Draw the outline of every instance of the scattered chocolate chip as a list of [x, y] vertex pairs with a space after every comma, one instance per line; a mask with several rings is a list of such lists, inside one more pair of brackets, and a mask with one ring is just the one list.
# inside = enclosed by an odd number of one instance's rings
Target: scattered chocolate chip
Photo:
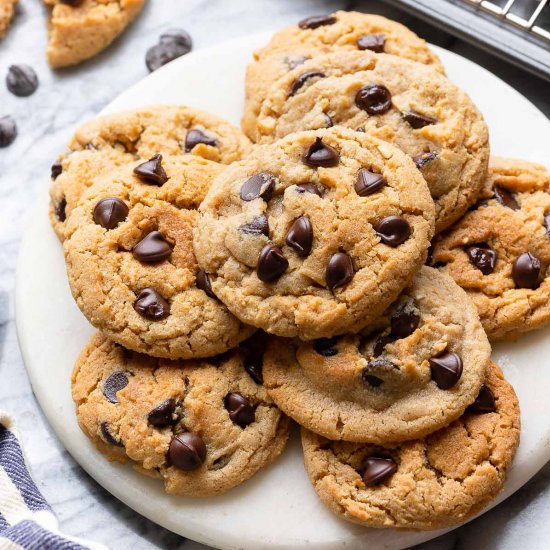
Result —
[[407, 311], [404, 309], [400, 309], [393, 313], [390, 320], [391, 328], [391, 335], [397, 339], [405, 338], [412, 334], [418, 327], [420, 322], [420, 316], [412, 311]]
[[315, 352], [324, 357], [330, 357], [335, 356], [338, 352], [335, 346], [337, 342], [337, 337], [332, 337], [330, 338], [320, 338], [314, 341], [313, 348]]
[[324, 78], [326, 77], [325, 73], [317, 71], [309, 71], [300, 75], [292, 84], [289, 92], [288, 97], [294, 96], [307, 81], [313, 78]]
[[298, 56], [289, 57], [285, 57], [283, 61], [287, 66], [289, 70], [292, 70], [299, 66], [303, 64], [308, 60], [310, 59], [310, 57], [298, 55]]
[[365, 86], [358, 91], [355, 98], [356, 106], [372, 115], [379, 115], [389, 111], [392, 105], [391, 97], [391, 93], [384, 85], [372, 84]]
[[197, 287], [198, 288], [206, 293], [210, 298], [217, 299], [217, 297], [214, 293], [212, 289], [210, 280], [208, 275], [203, 269], [199, 269], [197, 273], [195, 282]]
[[337, 20], [336, 16], [330, 15], [321, 15], [319, 16], [311, 16], [300, 21], [297, 25], [302, 29], [315, 29], [319, 27], [334, 24]]
[[468, 412], [482, 414], [494, 412], [496, 411], [495, 398], [493, 393], [491, 389], [486, 385], [482, 385], [478, 396], [474, 402], [467, 409]]
[[548, 212], [544, 214], [544, 225], [546, 229], [546, 233], [549, 235], [550, 235], [550, 212]]
[[305, 164], [311, 167], [333, 167], [339, 165], [340, 156], [339, 152], [334, 148], [323, 143], [322, 138], [317, 137], [315, 142], [304, 152], [302, 159]]
[[411, 110], [412, 111], [406, 111], [402, 113], [403, 118], [408, 122], [413, 129], [419, 129], [425, 127], [425, 126], [434, 124], [438, 122], [435, 118], [425, 115], [419, 113]]
[[383, 352], [387, 344], [392, 343], [397, 339], [389, 333], [388, 335], [382, 336], [378, 338], [373, 347], [373, 357], [379, 357]]
[[376, 53], [383, 53], [385, 44], [385, 34], [367, 34], [358, 38], [356, 42], [359, 50], [368, 50], [372, 51]]
[[172, 29], [160, 35], [159, 43], [149, 48], [146, 54], [146, 65], [151, 73], [171, 61], [190, 52], [192, 48], [192, 40], [189, 34], [184, 29]]
[[203, 464], [206, 458], [207, 451], [206, 446], [202, 438], [198, 435], [191, 432], [184, 432], [173, 437], [169, 449], [169, 458], [172, 465], [179, 469], [186, 471], [195, 470]]
[[0, 149], [11, 145], [17, 136], [17, 128], [16, 124], [14, 120], [10, 115], [0, 117]]
[[61, 222], [65, 222], [66, 218], [66, 210], [67, 202], [65, 198], [66, 197], [62, 197], [60, 201], [54, 206], [54, 212], [57, 219]]
[[51, 178], [52, 180], [56, 180], [59, 175], [61, 175], [63, 168], [62, 169], [62, 164], [60, 160], [56, 160], [51, 166]]
[[397, 465], [391, 458], [367, 457], [363, 462], [363, 472], [362, 477], [365, 484], [368, 487], [379, 485], [388, 480], [398, 470]]
[[296, 251], [299, 256], [306, 257], [310, 254], [313, 241], [313, 228], [308, 216], [302, 216], [295, 220], [286, 235], [286, 243]]
[[358, 195], [362, 197], [368, 196], [380, 190], [387, 182], [385, 178], [381, 174], [373, 172], [365, 168], [361, 168], [358, 173], [357, 180], [355, 184], [355, 190]]
[[162, 155], [156, 154], [147, 161], [135, 167], [133, 171], [143, 182], [150, 184], [161, 186], [168, 180], [167, 174], [162, 166]]
[[94, 222], [106, 229], [111, 230], [116, 227], [127, 218], [129, 211], [128, 207], [121, 199], [114, 197], [109, 197], [99, 201], [94, 208], [93, 213]]
[[202, 144], [215, 147], [218, 145], [218, 140], [214, 138], [206, 135], [202, 130], [198, 129], [191, 129], [187, 134], [185, 140], [185, 152], [191, 152], [196, 145]]
[[240, 194], [241, 199], [248, 202], [260, 198], [264, 199], [265, 201], [269, 201], [273, 192], [276, 182], [276, 177], [269, 172], [261, 172], [256, 174], [245, 181], [241, 187]]
[[84, 1], [82, 0], [60, 0], [60, 2], [66, 5], [68, 5], [72, 7], [75, 7], [79, 5]]
[[282, 250], [278, 247], [270, 243], [264, 246], [259, 255], [257, 269], [257, 274], [259, 279], [264, 282], [273, 282], [279, 278], [287, 269], [289, 264], [288, 260], [284, 256]]
[[6, 84], [9, 91], [13, 94], [19, 97], [26, 97], [32, 95], [38, 87], [38, 78], [34, 70], [28, 65], [21, 64], [10, 66], [6, 78]]
[[379, 387], [383, 382], [383, 380], [375, 375], [369, 374], [367, 372], [368, 367], [363, 370], [361, 377], [364, 384], [375, 388]]
[[444, 352], [444, 353], [436, 357], [429, 359], [432, 378], [440, 389], [448, 389], [454, 386], [459, 380], [462, 374], [463, 368], [463, 364], [460, 356], [453, 352]]
[[147, 417], [148, 422], [155, 427], [162, 428], [167, 427], [174, 424], [175, 422], [174, 414], [176, 409], [176, 400], [171, 398], [166, 400], [150, 411]]
[[411, 233], [411, 228], [409, 224], [405, 219], [398, 216], [388, 216], [379, 222], [374, 229], [377, 234], [381, 239], [383, 243], [393, 247], [397, 247], [408, 239]]
[[170, 308], [169, 304], [158, 292], [151, 288], [145, 288], [140, 293], [134, 303], [134, 308], [137, 312], [148, 320], [157, 321], [163, 319], [168, 316], [170, 312]]
[[153, 263], [160, 262], [170, 257], [173, 247], [166, 239], [163, 234], [158, 231], [150, 231], [133, 249], [133, 255], [138, 260], [145, 263]]
[[267, 343], [268, 338], [266, 333], [262, 331], [258, 331], [249, 338], [240, 344], [239, 347], [243, 357], [243, 364], [246, 371], [257, 384], [263, 384], [263, 375], [262, 371], [263, 367], [263, 356]]
[[338, 287], [344, 286], [352, 280], [354, 275], [354, 270], [352, 260], [350, 256], [343, 252], [336, 252], [330, 258], [326, 270], [326, 283], [329, 289], [332, 290]]
[[323, 194], [323, 190], [322, 190], [315, 184], [309, 183], [305, 183], [307, 184], [298, 184], [296, 187], [296, 191], [299, 193], [310, 193], [315, 194], [322, 198]]
[[107, 422], [102, 422], [100, 426], [101, 435], [105, 442], [114, 446], [120, 447], [124, 446], [122, 442], [113, 435], [111, 431]]
[[255, 235], [260, 235], [262, 234], [268, 237], [269, 235], [269, 229], [268, 220], [265, 215], [254, 217], [250, 223], [241, 225], [238, 229], [244, 233]]
[[128, 385], [128, 380], [127, 373], [120, 371], [115, 371], [109, 375], [103, 384], [103, 393], [106, 399], [110, 402], [115, 404], [119, 402], [118, 401], [116, 394]]
[[494, 270], [497, 258], [497, 252], [489, 247], [486, 243], [482, 243], [466, 247], [466, 253], [471, 263], [485, 275], [491, 274]]
[[418, 169], [422, 168], [430, 162], [436, 159], [439, 155], [435, 152], [425, 152], [419, 154], [412, 157], [415, 164]]
[[253, 407], [248, 400], [238, 393], [231, 392], [226, 395], [224, 400], [224, 404], [232, 421], [243, 428], [254, 422], [255, 418], [255, 412]]
[[509, 208], [513, 210], [519, 210], [520, 206], [515, 197], [513, 193], [506, 189], [500, 186], [494, 186], [494, 195], [498, 202], [504, 206]]
[[331, 117], [326, 113], [324, 113], [325, 121], [325, 126], [326, 128], [330, 128], [334, 126], [333, 121]]
[[529, 251], [520, 255], [515, 261], [513, 265], [512, 274], [513, 279], [517, 287], [520, 288], [537, 289], [540, 283], [541, 267], [540, 259]]

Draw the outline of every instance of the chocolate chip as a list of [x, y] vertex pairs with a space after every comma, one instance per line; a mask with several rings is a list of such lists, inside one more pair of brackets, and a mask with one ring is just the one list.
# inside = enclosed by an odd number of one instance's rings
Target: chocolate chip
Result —
[[287, 259], [284, 256], [280, 248], [270, 243], [264, 246], [259, 255], [257, 269], [257, 274], [259, 279], [264, 282], [272, 282], [276, 280], [287, 270], [289, 263]]
[[248, 400], [238, 393], [231, 392], [226, 395], [224, 400], [224, 404], [232, 421], [243, 428], [254, 422], [255, 418], [255, 412], [253, 407]]
[[326, 270], [326, 283], [329, 289], [332, 290], [338, 287], [344, 286], [352, 280], [354, 275], [354, 270], [352, 260], [350, 256], [343, 252], [337, 252], [330, 257]]
[[367, 34], [358, 38], [356, 42], [359, 50], [368, 50], [372, 51], [376, 53], [383, 53], [385, 44], [385, 34]]
[[497, 252], [489, 247], [486, 242], [466, 247], [466, 253], [471, 263], [485, 275], [491, 274], [494, 270], [497, 257]]
[[373, 347], [373, 356], [378, 357], [382, 354], [387, 344], [392, 343], [397, 339], [389, 333], [388, 335], [382, 336], [378, 338]]
[[186, 471], [191, 471], [196, 469], [202, 465], [206, 458], [207, 451], [206, 446], [202, 438], [198, 435], [191, 432], [184, 432], [173, 437], [169, 449], [169, 458], [172, 465], [179, 469]]
[[444, 353], [436, 357], [429, 359], [432, 378], [440, 389], [448, 389], [454, 386], [459, 380], [462, 374], [463, 368], [463, 364], [460, 356], [453, 352], [444, 352]]
[[328, 114], [324, 113], [325, 121], [325, 126], [326, 128], [330, 128], [334, 126], [333, 121], [331, 117]]
[[365, 128], [364, 126], [360, 126], [356, 128], [356, 131], [361, 133], [365, 133]]
[[299, 193], [310, 193], [315, 194], [322, 198], [323, 194], [323, 190], [322, 190], [315, 184], [310, 183], [306, 183], [304, 184], [298, 184], [296, 187], [296, 191]]
[[238, 346], [243, 356], [243, 365], [246, 371], [254, 381], [256, 384], [263, 384], [263, 356], [268, 340], [267, 334], [262, 331], [257, 331], [257, 332]]
[[66, 210], [67, 202], [65, 198], [66, 197], [62, 197], [60, 201], [54, 206], [54, 212], [57, 219], [61, 222], [65, 222], [66, 218]]
[[148, 422], [152, 425], [159, 428], [167, 427], [174, 424], [175, 422], [174, 414], [176, 409], [176, 400], [171, 398], [164, 401], [150, 411], [147, 417]]
[[109, 197], [99, 201], [94, 208], [93, 213], [94, 222], [106, 229], [111, 230], [117, 227], [119, 223], [123, 222], [127, 218], [129, 211], [128, 207], [121, 199], [114, 197]]
[[382, 242], [392, 247], [397, 247], [408, 239], [411, 233], [411, 229], [409, 223], [401, 217], [397, 216], [388, 216], [379, 222], [374, 229], [378, 236], [381, 238]]
[[148, 320], [157, 321], [166, 318], [170, 312], [170, 308], [169, 304], [158, 292], [151, 288], [145, 288], [140, 293], [134, 303], [134, 308], [137, 312]]
[[287, 66], [289, 70], [292, 70], [301, 65], [305, 63], [306, 61], [310, 59], [310, 57], [298, 55], [299, 56], [289, 57], [285, 57], [283, 61]]
[[311, 16], [300, 21], [297, 25], [302, 29], [315, 29], [319, 27], [334, 24], [337, 20], [336, 16], [330, 15], [321, 15], [319, 16]]
[[206, 135], [202, 130], [198, 129], [191, 129], [187, 134], [185, 140], [185, 152], [191, 152], [196, 145], [202, 144], [214, 147], [218, 145], [218, 141], [214, 138]]
[[208, 275], [203, 269], [199, 269], [196, 276], [196, 281], [195, 281], [197, 288], [203, 291], [211, 298], [217, 299], [217, 297], [214, 293], [212, 289], [210, 280]]
[[269, 236], [269, 229], [268, 220], [266, 216], [262, 215], [260, 216], [254, 217], [250, 223], [241, 225], [238, 229], [244, 233], [255, 235], [262, 235]]
[[290, 88], [289, 92], [288, 97], [294, 96], [307, 81], [313, 78], [324, 78], [326, 77], [325, 73], [317, 71], [309, 71], [302, 74], [297, 78], [295, 79]]
[[21, 64], [10, 66], [6, 78], [6, 84], [9, 91], [19, 97], [26, 97], [32, 95], [38, 87], [38, 78], [34, 70], [28, 65]]
[[128, 385], [128, 378], [126, 373], [122, 371], [115, 371], [109, 375], [103, 384], [103, 393], [105, 397], [109, 402], [117, 404], [118, 400], [116, 394]]
[[434, 124], [438, 122], [435, 118], [425, 115], [419, 113], [411, 110], [412, 111], [406, 111], [402, 113], [403, 118], [408, 122], [413, 129], [419, 129], [425, 127], [425, 126]]
[[365, 484], [368, 487], [379, 485], [388, 480], [398, 470], [397, 465], [391, 458], [367, 457], [363, 462], [363, 472], [362, 477]]
[[358, 195], [362, 197], [368, 196], [380, 190], [387, 182], [385, 178], [381, 174], [373, 172], [365, 168], [361, 168], [358, 173], [357, 180], [355, 184], [355, 190]]
[[546, 229], [546, 233], [549, 235], [550, 235], [550, 212], [548, 212], [544, 214], [544, 225]]
[[60, 2], [66, 5], [68, 5], [72, 7], [75, 7], [81, 4], [84, 0], [60, 0]]
[[17, 128], [16, 124], [14, 120], [10, 115], [0, 117], [0, 149], [9, 146], [16, 139], [17, 135]]
[[493, 393], [491, 389], [486, 385], [482, 385], [478, 396], [474, 402], [467, 409], [468, 412], [482, 414], [494, 412], [496, 411], [495, 398]]
[[535, 255], [530, 252], [527, 252], [522, 254], [515, 260], [512, 271], [512, 276], [515, 283], [518, 288], [537, 289], [540, 283], [541, 267], [540, 259]]
[[124, 446], [122, 442], [113, 435], [111, 431], [107, 422], [102, 422], [100, 426], [101, 435], [105, 442], [114, 446], [120, 447]]
[[248, 202], [260, 198], [264, 199], [265, 201], [269, 201], [273, 192], [276, 182], [276, 177], [269, 172], [261, 172], [256, 174], [245, 181], [241, 187], [240, 194], [241, 199]]
[[59, 175], [61, 175], [63, 168], [62, 169], [62, 164], [60, 160], [56, 160], [51, 166], [51, 178], [52, 180], [56, 180]]
[[513, 210], [519, 210], [520, 206], [515, 197], [513, 193], [506, 189], [500, 186], [494, 186], [494, 195], [498, 202], [504, 206], [509, 208]]
[[358, 91], [355, 98], [356, 106], [372, 115], [379, 115], [389, 111], [392, 105], [390, 92], [384, 85], [373, 84], [365, 86]]
[[412, 157], [415, 164], [418, 169], [422, 168], [430, 162], [436, 159], [439, 155], [435, 152], [424, 152], [426, 153], [421, 153]]
[[162, 166], [162, 155], [156, 154], [147, 161], [135, 167], [133, 172], [144, 182], [150, 184], [161, 186], [168, 180], [167, 174]]
[[405, 338], [412, 334], [418, 327], [420, 322], [420, 316], [412, 311], [407, 311], [404, 309], [400, 309], [393, 313], [390, 320], [391, 326], [391, 335], [395, 337], [396, 339]]
[[375, 388], [380, 386], [383, 382], [383, 380], [373, 375], [367, 374], [363, 371], [362, 377], [363, 383]]
[[335, 346], [337, 342], [337, 338], [334, 337], [330, 338], [320, 338], [314, 341], [313, 348], [315, 352], [324, 357], [330, 357], [335, 356], [338, 352]]
[[133, 249], [133, 255], [138, 260], [145, 263], [153, 263], [160, 262], [170, 257], [172, 250], [172, 246], [166, 239], [163, 234], [158, 231], [150, 231]]
[[286, 243], [296, 251], [299, 256], [306, 257], [310, 254], [313, 241], [313, 228], [308, 216], [302, 216], [295, 220], [286, 235]]
[[158, 69], [169, 62], [177, 58], [190, 52], [192, 48], [192, 40], [189, 34], [184, 29], [172, 29], [160, 35], [159, 43], [149, 48], [146, 54], [146, 67], [152, 72]]
[[375, 387], [379, 387], [383, 383], [383, 379], [379, 377], [372, 374], [372, 370], [377, 371], [400, 370], [393, 362], [385, 359], [376, 359], [376, 360], [369, 362], [367, 366], [363, 370], [361, 374], [362, 381], [365, 385]]
[[339, 165], [340, 156], [339, 152], [332, 147], [323, 143], [322, 138], [317, 137], [315, 142], [304, 152], [302, 159], [305, 164], [311, 167], [333, 167]]

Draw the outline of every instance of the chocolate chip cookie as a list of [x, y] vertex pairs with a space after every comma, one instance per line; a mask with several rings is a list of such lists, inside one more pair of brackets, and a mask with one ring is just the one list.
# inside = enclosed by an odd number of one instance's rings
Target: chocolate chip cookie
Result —
[[4, 37], [8, 30], [15, 13], [18, 0], [0, 0], [0, 39]]
[[353, 12], [338, 11], [330, 15], [309, 17], [292, 26], [275, 33], [267, 46], [254, 52], [253, 61], [247, 68], [245, 85], [246, 95], [243, 129], [251, 138], [254, 134], [254, 126], [262, 103], [266, 96], [271, 85], [288, 72], [311, 58], [331, 52], [340, 50], [382, 52], [403, 57], [429, 65], [443, 73], [443, 68], [437, 56], [430, 49], [425, 41], [401, 24], [378, 15]]
[[264, 357], [263, 380], [272, 398], [284, 412], [306, 428], [331, 439], [382, 444], [419, 438], [448, 425], [460, 416], [477, 395], [485, 376], [491, 350], [475, 309], [463, 291], [451, 278], [425, 266], [415, 277], [412, 284], [389, 309], [382, 319], [362, 334], [320, 339], [310, 343], [272, 342]]
[[495, 363], [491, 362], [479, 395], [463, 416], [447, 427], [423, 439], [400, 444], [380, 446], [331, 441], [304, 429], [302, 435], [306, 469], [317, 494], [330, 510], [344, 519], [370, 527], [427, 530], [450, 527], [464, 521], [479, 512], [500, 492], [519, 443], [520, 431], [519, 405], [513, 389]]
[[242, 357], [237, 351], [211, 360], [173, 362], [130, 352], [97, 332], [85, 347], [76, 363], [72, 378], [72, 392], [79, 424], [84, 432], [108, 459], [123, 462], [131, 459], [139, 472], [163, 480], [166, 492], [173, 495], [206, 496], [221, 494], [247, 480], [262, 468], [272, 463], [283, 451], [288, 438], [289, 421], [273, 403], [262, 386], [255, 384], [244, 369]]
[[[190, 155], [223, 164], [228, 164], [241, 158], [249, 148], [250, 143], [238, 129], [217, 116], [186, 106], [154, 106], [95, 118], [79, 128], [68, 145], [67, 151], [53, 164], [51, 173], [52, 181], [51, 189], [50, 220], [61, 241], [65, 238], [65, 222], [84, 190], [92, 184], [96, 178], [116, 168], [141, 159], [146, 160], [157, 154], [172, 155]], [[208, 163], [204, 163], [205, 169], [210, 170]]]
[[[192, 233], [197, 217], [196, 209], [207, 189], [215, 172], [204, 171], [205, 159], [189, 155], [162, 158], [158, 155], [142, 163], [138, 162], [98, 179], [83, 195], [80, 203], [72, 212], [66, 223], [67, 235], [64, 245], [69, 283], [76, 302], [88, 320], [113, 340], [135, 351], [169, 359], [212, 356], [232, 348], [253, 331], [232, 315], [213, 293], [206, 275], [197, 265], [192, 247]], [[217, 163], [209, 163], [220, 170]]]
[[310, 339], [359, 329], [375, 320], [410, 281], [426, 254], [427, 240], [433, 232], [433, 204], [425, 182], [411, 160], [396, 148], [373, 137], [343, 128], [291, 134], [275, 144], [258, 147], [244, 160], [233, 164], [217, 178], [200, 207], [200, 216], [194, 233], [194, 248], [200, 266], [206, 273], [214, 293], [242, 321], [277, 335]]
[[270, 88], [258, 117], [254, 139], [259, 142], [270, 142], [292, 132], [341, 125], [356, 129], [392, 143], [411, 156], [425, 178], [436, 206], [436, 232], [441, 231], [462, 216], [469, 206], [475, 202], [485, 179], [489, 155], [488, 131], [482, 115], [466, 94], [432, 67], [394, 56], [369, 52], [353, 52], [347, 51], [317, 57], [290, 71]]
[[550, 173], [545, 167], [516, 159], [492, 158], [489, 175], [480, 201], [475, 208], [447, 232], [435, 239], [431, 263], [455, 279], [458, 284], [464, 288], [478, 309], [483, 326], [491, 340], [511, 339], [550, 322]]

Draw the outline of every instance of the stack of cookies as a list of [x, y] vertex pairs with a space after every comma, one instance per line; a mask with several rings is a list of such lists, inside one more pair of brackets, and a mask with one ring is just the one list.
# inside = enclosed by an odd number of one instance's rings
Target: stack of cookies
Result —
[[491, 358], [490, 341], [513, 337], [549, 322], [550, 174], [543, 167], [513, 159], [489, 159], [488, 131], [483, 117], [468, 96], [446, 78], [441, 63], [425, 42], [401, 25], [378, 16], [340, 11], [328, 16], [312, 17], [276, 34], [266, 47], [256, 52], [247, 72], [243, 132], [217, 117], [185, 106], [154, 107], [100, 118], [81, 127], [52, 169], [51, 220], [64, 248], [70, 287], [78, 306], [98, 331], [77, 359], [72, 381], [79, 425], [110, 460], [132, 461], [141, 473], [161, 478], [169, 494], [196, 496], [221, 494], [273, 462], [285, 448], [292, 419], [301, 426], [306, 471], [320, 499], [341, 518], [372, 527], [431, 529], [454, 525], [479, 512], [501, 489], [519, 442], [519, 406], [513, 389]]

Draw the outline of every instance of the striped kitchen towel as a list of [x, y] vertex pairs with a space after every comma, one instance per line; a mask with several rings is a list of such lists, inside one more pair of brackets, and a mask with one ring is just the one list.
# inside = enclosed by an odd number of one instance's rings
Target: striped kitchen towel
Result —
[[36, 486], [28, 471], [17, 432], [11, 418], [0, 410], [0, 550], [108, 550], [103, 545], [62, 535], [58, 530], [58, 522], [52, 510]]

